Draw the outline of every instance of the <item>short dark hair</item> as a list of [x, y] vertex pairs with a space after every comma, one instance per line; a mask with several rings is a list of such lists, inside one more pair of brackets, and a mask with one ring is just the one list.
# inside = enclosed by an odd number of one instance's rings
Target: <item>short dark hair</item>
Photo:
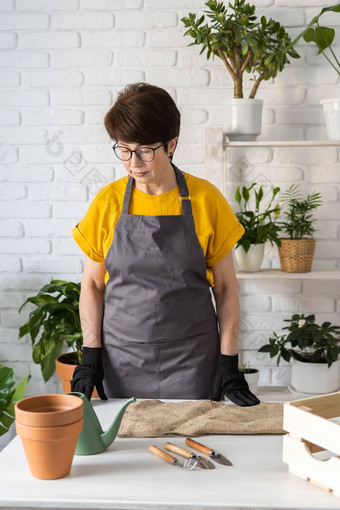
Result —
[[104, 120], [105, 127], [111, 138], [116, 141], [120, 140], [129, 143], [148, 144], [152, 144], [160, 141], [165, 143], [179, 135], [180, 127], [180, 113], [174, 101], [166, 90], [156, 86], [146, 83], [134, 83], [128, 85], [119, 93], [116, 101], [106, 114]]

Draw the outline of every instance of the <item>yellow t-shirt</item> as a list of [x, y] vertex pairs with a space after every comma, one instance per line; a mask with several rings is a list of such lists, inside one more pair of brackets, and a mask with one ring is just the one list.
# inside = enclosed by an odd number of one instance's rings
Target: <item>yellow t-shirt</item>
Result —
[[[207, 279], [213, 288], [213, 274], [211, 268], [223, 259], [242, 236], [244, 230], [226, 199], [214, 185], [203, 179], [184, 173], [191, 200], [196, 233], [206, 260], [207, 268]], [[73, 229], [72, 235], [74, 239], [86, 255], [94, 261], [104, 263], [105, 259], [113, 240], [115, 226], [121, 214], [124, 195], [128, 177], [128, 176], [110, 183], [100, 190], [91, 203], [85, 216]], [[133, 187], [131, 197], [129, 209], [130, 214], [155, 216], [160, 215], [182, 215], [182, 210], [178, 187], [159, 195], [151, 195], [143, 192]], [[108, 272], [105, 273], [105, 284], [109, 278]]]

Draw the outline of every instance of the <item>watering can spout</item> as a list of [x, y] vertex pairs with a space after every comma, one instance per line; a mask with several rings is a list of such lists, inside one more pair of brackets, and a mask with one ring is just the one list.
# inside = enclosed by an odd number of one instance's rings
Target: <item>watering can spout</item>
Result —
[[127, 401], [120, 410], [116, 416], [112, 424], [108, 430], [101, 435], [101, 439], [106, 448], [112, 444], [116, 437], [121, 424], [122, 419], [124, 415], [126, 408], [132, 403], [136, 401], [135, 397], [133, 397]]
[[89, 455], [103, 452], [109, 446], [110, 446], [116, 437], [124, 414], [127, 407], [137, 400], [133, 397], [128, 400], [122, 407], [118, 413], [109, 429], [104, 433], [95, 412], [90, 402], [84, 394], [77, 392], [70, 392], [66, 394], [77, 396], [83, 400], [84, 406], [84, 422], [83, 429], [80, 433], [75, 453], [77, 455]]

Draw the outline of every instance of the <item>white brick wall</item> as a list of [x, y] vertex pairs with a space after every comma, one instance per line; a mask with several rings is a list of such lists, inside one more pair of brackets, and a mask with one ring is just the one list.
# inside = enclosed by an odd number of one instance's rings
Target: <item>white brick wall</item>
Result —
[[[16, 368], [18, 379], [31, 372], [28, 394], [61, 390], [56, 379], [44, 385], [39, 370], [32, 362], [29, 337], [17, 342], [18, 328], [29, 315], [26, 310], [19, 316], [17, 310], [26, 298], [55, 277], [79, 281], [83, 266], [83, 256], [71, 238], [71, 227], [83, 216], [94, 193], [109, 181], [124, 176], [124, 169], [114, 160], [103, 122], [104, 114], [124, 85], [136, 81], [148, 81], [166, 88], [177, 102], [182, 113], [182, 131], [175, 162], [186, 171], [204, 178], [204, 129], [207, 124], [218, 125], [222, 122], [221, 102], [232, 95], [232, 83], [220, 61], [207, 61], [197, 47], [188, 47], [189, 39], [183, 37], [184, 28], [179, 20], [190, 11], [202, 12], [205, 0], [15, 0], [0, 0], [0, 7], [0, 206], [0, 360]], [[335, 148], [288, 149], [255, 149], [230, 151], [229, 199], [234, 206], [234, 190], [241, 181], [269, 182], [286, 189], [291, 182], [300, 183], [306, 191], [321, 190], [326, 204], [317, 213], [318, 240], [314, 268], [340, 268], [340, 180], [339, 151]], [[240, 281], [241, 322], [240, 347], [242, 358], [261, 368], [261, 382], [265, 384], [285, 384], [289, 382], [289, 366], [276, 368], [275, 361], [256, 351], [274, 330], [280, 331], [286, 318], [294, 311], [316, 313], [318, 319], [340, 323], [340, 282], [286, 281]], [[312, 47], [301, 42], [301, 60], [295, 60], [275, 79], [261, 85], [257, 96], [264, 100], [263, 139], [304, 139], [323, 138], [327, 135], [319, 99], [338, 95], [339, 79]], [[294, 38], [326, 2], [316, 0], [254, 0], [260, 13], [279, 19]], [[267, 246], [264, 266], [278, 267], [277, 249]], [[324, 24], [340, 25], [340, 16], [333, 14], [323, 19]], [[337, 34], [336, 49], [340, 42]]]

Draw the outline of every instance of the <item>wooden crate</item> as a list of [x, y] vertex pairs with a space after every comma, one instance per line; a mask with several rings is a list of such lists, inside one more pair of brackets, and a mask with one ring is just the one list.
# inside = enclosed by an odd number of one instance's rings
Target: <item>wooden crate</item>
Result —
[[340, 496], [340, 427], [335, 418], [340, 417], [340, 392], [288, 402], [284, 406], [283, 429], [289, 433], [283, 439], [283, 461], [288, 464], [290, 472], [328, 491], [333, 491], [334, 495]]

